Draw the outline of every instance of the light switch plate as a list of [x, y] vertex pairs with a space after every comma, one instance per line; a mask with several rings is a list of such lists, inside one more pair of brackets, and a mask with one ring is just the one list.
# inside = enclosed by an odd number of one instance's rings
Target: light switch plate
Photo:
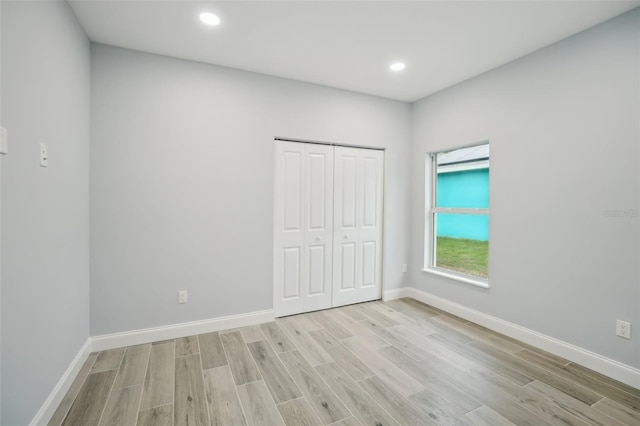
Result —
[[8, 139], [7, 132], [6, 128], [2, 127], [0, 127], [0, 154], [8, 154]]

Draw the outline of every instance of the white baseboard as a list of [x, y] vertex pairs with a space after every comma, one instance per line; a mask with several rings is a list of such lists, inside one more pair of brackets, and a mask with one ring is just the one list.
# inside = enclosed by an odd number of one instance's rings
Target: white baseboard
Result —
[[86, 341], [46, 400], [30, 423], [33, 426], [46, 425], [49, 421], [62, 400], [91, 352], [101, 351], [116, 348], [182, 337], [269, 322], [274, 320], [274, 310], [266, 310], [251, 313], [234, 315], [204, 320], [151, 328], [91, 337]]
[[389, 301], [406, 297], [410, 297], [412, 288], [408, 287], [402, 287], [395, 289], [387, 290], [383, 292], [383, 298], [382, 296], [383, 301]]
[[204, 320], [176, 324], [117, 333], [95, 336], [90, 338], [92, 351], [101, 351], [116, 348], [141, 344], [177, 338], [240, 327], [259, 324], [267, 322], [273, 321], [275, 317], [273, 309], [242, 314], [233, 315]]
[[571, 344], [498, 318], [467, 307], [412, 287], [408, 287], [408, 296], [422, 302], [478, 324], [556, 355], [564, 358], [631, 386], [640, 389], [640, 369], [635, 368]]
[[50, 394], [36, 414], [29, 425], [46, 425], [52, 417], [77, 375], [87, 359], [91, 351], [91, 342], [89, 337], [78, 352]]

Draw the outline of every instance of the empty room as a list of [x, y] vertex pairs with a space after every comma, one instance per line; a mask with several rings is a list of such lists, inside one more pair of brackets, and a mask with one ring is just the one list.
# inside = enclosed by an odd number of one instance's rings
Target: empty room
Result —
[[640, 417], [640, 1], [374, 1], [0, 0], [0, 425], [48, 425], [248, 425], [397, 425], [639, 425]]

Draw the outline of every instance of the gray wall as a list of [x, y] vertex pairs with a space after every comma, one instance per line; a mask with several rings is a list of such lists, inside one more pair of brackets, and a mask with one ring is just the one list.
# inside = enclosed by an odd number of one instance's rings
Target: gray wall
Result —
[[[24, 425], [32, 419], [89, 336], [89, 167], [90, 45], [66, 2], [2, 2], [2, 74], [2, 124], [9, 132], [9, 155], [0, 157], [2, 164], [1, 178], [2, 314], [2, 421], [2, 425]], [[39, 139], [49, 142], [49, 168], [39, 168]]]
[[[410, 282], [419, 289], [562, 340], [639, 368], [639, 230], [639, 217], [605, 217], [604, 209], [639, 209], [639, 14], [637, 10], [418, 102], [413, 107], [412, 118], [413, 222]], [[425, 152], [447, 149], [484, 140], [491, 141], [490, 289], [481, 289], [422, 272], [424, 249]], [[636, 323], [633, 341], [615, 337], [615, 319], [623, 319]]]
[[[1, 296], [2, 292], [2, 257], [1, 252], [2, 230], [1, 208], [2, 202], [2, 160], [0, 160], [0, 425], [2, 422], [2, 385], [1, 387], [2, 372], [2, 300]], [[2, 33], [1, 29], [2, 19], [2, 3], [0, 0], [0, 126], [4, 124], [2, 113], [2, 101], [1, 103], [2, 95]]]
[[[2, 161], [0, 158], [0, 424], [2, 424], [2, 346]], [[2, 114], [2, 3], [0, 0], [0, 126], [4, 125]]]
[[[272, 290], [274, 135], [387, 147], [384, 251], [384, 285], [387, 289], [403, 285], [402, 263], [407, 262], [409, 197], [408, 182], [410, 106], [404, 103], [250, 73], [100, 45], [92, 45], [91, 278], [91, 334], [96, 335], [270, 309], [274, 306]], [[177, 289], [188, 289], [189, 303], [177, 305]]]

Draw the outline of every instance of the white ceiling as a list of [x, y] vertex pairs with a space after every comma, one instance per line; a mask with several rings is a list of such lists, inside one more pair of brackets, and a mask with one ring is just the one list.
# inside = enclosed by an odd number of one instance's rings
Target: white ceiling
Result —
[[[89, 38], [95, 42], [277, 76], [411, 102], [503, 64], [588, 28], [640, 5], [639, 1], [398, 1], [145, 1], [85, 1], [69, 2]], [[201, 11], [213, 11], [221, 17], [222, 25], [208, 28], [198, 20]], [[394, 74], [387, 66], [396, 59], [406, 62], [407, 69]]]

